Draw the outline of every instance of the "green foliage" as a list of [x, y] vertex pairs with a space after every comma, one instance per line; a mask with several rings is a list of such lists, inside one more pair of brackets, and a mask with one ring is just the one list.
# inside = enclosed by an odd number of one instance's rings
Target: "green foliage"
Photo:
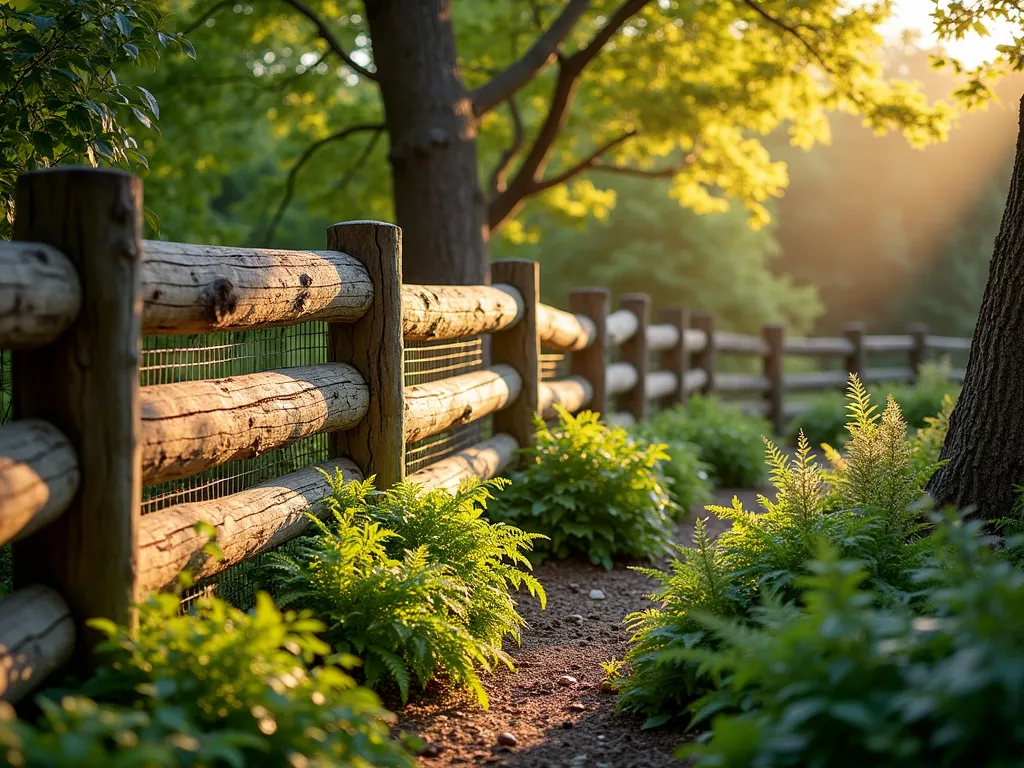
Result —
[[0, 222], [0, 238], [10, 238], [15, 178], [20, 171], [65, 164], [107, 162], [127, 166], [147, 164], [130, 126], [136, 123], [150, 129], [159, 116], [158, 101], [146, 87], [123, 84], [116, 74], [120, 64], [156, 67], [163, 49], [171, 46], [195, 57], [190, 43], [181, 35], [166, 33], [169, 18], [158, 3], [147, 0], [34, 0], [29, 4], [0, 2], [0, 204], [4, 209]]
[[492, 509], [492, 517], [510, 521], [550, 538], [537, 548], [558, 558], [584, 553], [595, 563], [611, 569], [614, 556], [652, 558], [668, 553], [674, 532], [675, 507], [662, 483], [659, 465], [670, 458], [663, 445], [634, 440], [625, 430], [600, 423], [598, 414], [586, 410], [575, 416], [560, 408], [557, 425], [548, 428], [538, 417], [536, 443], [523, 451], [523, 466], [511, 474], [512, 485], [501, 493]]
[[923, 587], [920, 612], [905, 604], [891, 605], [867, 586], [871, 577], [861, 563], [840, 559], [834, 550], [825, 548], [802, 579], [802, 612], [770, 602], [751, 625], [704, 615], [701, 622], [716, 638], [719, 650], [686, 654], [724, 683], [701, 703], [704, 717], [726, 710], [714, 720], [714, 734], [708, 742], [685, 750], [703, 766], [780, 768], [784, 766], [870, 766], [909, 768], [940, 766], [1019, 766], [1024, 740], [1019, 725], [1024, 710], [1024, 573], [991, 548], [992, 540], [980, 534], [980, 522], [964, 523], [958, 516], [934, 516], [933, 560], [916, 576]]
[[332, 480], [333, 492], [328, 502], [332, 515], [330, 525], [311, 515], [317, 534], [297, 541], [286, 553], [274, 554], [270, 564], [281, 603], [309, 608], [328, 624], [326, 636], [336, 650], [357, 654], [362, 660], [368, 686], [378, 687], [393, 681], [405, 702], [413, 684], [423, 687], [439, 675], [472, 692], [483, 706], [488, 704], [477, 670], [491, 670], [496, 664], [513, 665], [501, 644], [506, 635], [517, 639], [523, 623], [507, 590], [523, 584], [543, 601], [543, 590], [531, 575], [519, 569], [535, 537], [508, 526], [490, 524], [479, 517], [494, 484], [466, 487], [453, 496], [445, 491], [426, 493], [407, 483], [374, 497], [371, 480], [346, 484], [339, 472]]
[[897, 405], [891, 400], [881, 415], [855, 377], [849, 394], [850, 437], [845, 458], [831, 450], [832, 470], [825, 470], [812, 458], [808, 441], [801, 439], [797, 454], [790, 459], [767, 440], [767, 457], [776, 498], [760, 497], [761, 513], [748, 512], [736, 498], [732, 507], [708, 507], [721, 518], [731, 522], [731, 527], [712, 542], [699, 522], [693, 548], [683, 548], [668, 572], [646, 571], [661, 584], [652, 597], [661, 607], [632, 614], [625, 619], [633, 638], [626, 659], [633, 673], [619, 682], [620, 709], [645, 715], [651, 727], [685, 715], [696, 696], [714, 689], [716, 680], [694, 660], [691, 651], [716, 647], [717, 638], [708, 632], [703, 615], [749, 621], [763, 601], [792, 602], [801, 592], [800, 583], [823, 540], [843, 555], [864, 562], [869, 585], [888, 601], [899, 605], [915, 598], [911, 571], [922, 566], [930, 553], [930, 542], [921, 536], [922, 524], [914, 507], [935, 467], [926, 448], [909, 438]]
[[663, 411], [652, 417], [644, 427], [645, 434], [667, 443], [683, 442], [695, 445], [699, 452], [700, 460], [710, 467], [709, 473], [714, 484], [721, 487], [742, 488], [757, 488], [768, 478], [763, 460], [763, 437], [771, 434], [771, 425], [761, 417], [743, 413], [739, 408], [712, 397], [694, 396], [686, 405]]
[[31, 766], [185, 766], [240, 765], [413, 766], [411, 755], [389, 737], [388, 724], [394, 720], [369, 690], [357, 686], [346, 670], [353, 660], [341, 658], [316, 667], [307, 666], [330, 650], [317, 636], [324, 626], [306, 614], [280, 613], [267, 595], [261, 593], [251, 616], [214, 598], [197, 601], [195, 614], [180, 615], [180, 603], [175, 595], [155, 596], [142, 606], [137, 633], [101, 620], [91, 624], [107, 636], [101, 647], [110, 660], [81, 690], [85, 697], [65, 696], [58, 701], [45, 694], [38, 699], [43, 715], [36, 724], [14, 721], [9, 710], [0, 712], [0, 743], [9, 764]]
[[679, 509], [680, 515], [687, 516], [692, 509], [712, 501], [711, 467], [701, 460], [700, 447], [681, 440], [671, 440], [660, 434], [649, 419], [636, 425], [631, 431], [634, 436], [651, 444], [664, 444], [668, 458], [660, 463], [659, 468], [665, 480], [670, 497]]
[[[868, 388], [872, 399], [881, 401], [891, 396], [900, 407], [901, 412], [910, 427], [917, 429], [925, 427], [931, 419], [943, 409], [946, 397], [955, 402], [961, 387], [951, 379], [952, 370], [948, 361], [922, 363], [918, 372], [918, 379], [913, 384], [881, 383]], [[845, 426], [844, 398], [837, 391], [816, 396], [807, 408], [791, 421], [786, 433], [793, 439], [802, 432], [813, 446], [825, 444], [840, 446], [846, 441]]]

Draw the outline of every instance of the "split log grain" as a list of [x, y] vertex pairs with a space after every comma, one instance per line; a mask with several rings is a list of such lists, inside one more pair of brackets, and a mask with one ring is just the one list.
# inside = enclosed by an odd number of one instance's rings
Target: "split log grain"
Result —
[[0, 545], [28, 535], [51, 523], [67, 509], [79, 486], [79, 469], [76, 455], [68, 439], [49, 423], [36, 419], [26, 419], [0, 427]]
[[522, 380], [518, 372], [509, 365], [499, 364], [486, 370], [474, 372], [405, 388], [405, 441], [409, 443], [444, 431], [457, 425], [470, 423], [504, 407], [518, 396], [522, 387]]
[[55, 248], [41, 243], [21, 242], [0, 242], [0, 349], [30, 348], [51, 342], [69, 327], [78, 314], [81, 304], [81, 288], [77, 272], [69, 260]]
[[449, 286], [403, 285], [401, 289], [403, 335], [406, 341], [458, 340], [484, 333], [494, 333], [508, 329], [517, 324], [523, 315], [523, 298], [515, 288], [509, 285], [477, 286]]
[[519, 445], [513, 436], [501, 432], [489, 439], [432, 464], [408, 476], [409, 480], [423, 485], [426, 490], [444, 489], [454, 493], [464, 481], [471, 478], [486, 480], [496, 477], [512, 462]]
[[[213, 500], [175, 505], [143, 516], [139, 531], [139, 585], [146, 592], [173, 589], [178, 575], [187, 569], [196, 579], [214, 575], [228, 567], [290, 540], [307, 529], [310, 523], [307, 512], [320, 516], [326, 514], [322, 502], [331, 495], [331, 485], [324, 472], [333, 477], [339, 469], [345, 482], [362, 479], [363, 475], [353, 462], [342, 459], [311, 466], [228, 496]], [[203, 550], [209, 540], [195, 529], [202, 522], [214, 528], [213, 541], [223, 554], [223, 559], [210, 558]]]
[[580, 376], [574, 376], [561, 380], [542, 382], [540, 386], [539, 411], [544, 419], [551, 419], [557, 417], [556, 405], [561, 406], [571, 413], [576, 413], [588, 405], [593, 395], [593, 388], [589, 381]]
[[143, 241], [144, 257], [141, 269], [143, 301], [143, 333], [148, 334], [186, 334], [288, 325], [309, 321], [355, 322], [369, 310], [373, 297], [373, 285], [365, 267], [355, 258], [339, 251], [296, 251], [182, 244], [157, 241]]
[[52, 673], [66, 664], [73, 652], [75, 637], [75, 624], [68, 606], [56, 591], [40, 585], [31, 585], [0, 598], [0, 700], [15, 703], [39, 687]]
[[144, 482], [154, 483], [190, 475], [226, 462], [252, 457], [317, 433], [350, 429], [360, 422], [367, 412], [370, 397], [367, 385], [352, 366], [337, 363], [292, 368], [228, 378], [149, 386], [141, 392], [141, 413], [142, 467]]

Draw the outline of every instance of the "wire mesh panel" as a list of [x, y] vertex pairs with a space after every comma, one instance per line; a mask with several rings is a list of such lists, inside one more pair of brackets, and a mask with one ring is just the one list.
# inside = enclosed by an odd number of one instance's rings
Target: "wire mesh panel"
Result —
[[569, 375], [569, 360], [567, 355], [563, 353], [541, 353], [540, 358], [540, 377], [541, 381], [555, 380]]

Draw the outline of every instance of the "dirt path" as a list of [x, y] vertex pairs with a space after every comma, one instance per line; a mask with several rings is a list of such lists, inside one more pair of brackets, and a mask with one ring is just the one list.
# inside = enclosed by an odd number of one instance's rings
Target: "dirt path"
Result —
[[[524, 768], [655, 768], [681, 764], [671, 756], [684, 735], [668, 730], [641, 731], [639, 718], [615, 715], [615, 696], [600, 691], [603, 674], [599, 663], [625, 655], [627, 636], [620, 622], [630, 612], [652, 606], [644, 596], [650, 592], [654, 583], [620, 563], [610, 572], [583, 562], [546, 563], [535, 572], [547, 591], [548, 607], [542, 612], [534, 600], [523, 602], [523, 614], [530, 626], [524, 634], [522, 648], [509, 648], [519, 667], [517, 673], [500, 672], [485, 680], [491, 708], [486, 712], [460, 696], [445, 694], [429, 695], [401, 711], [401, 728], [419, 734], [429, 745], [421, 766], [491, 765]], [[716, 504], [730, 504], [734, 491], [716, 492]], [[755, 505], [755, 491], [739, 491], [745, 504]], [[688, 542], [693, 525], [680, 526], [680, 542]], [[498, 743], [502, 733], [515, 736], [514, 747]], [[712, 517], [708, 528], [716, 535], [724, 525]], [[592, 590], [600, 590], [605, 599], [592, 599]]]

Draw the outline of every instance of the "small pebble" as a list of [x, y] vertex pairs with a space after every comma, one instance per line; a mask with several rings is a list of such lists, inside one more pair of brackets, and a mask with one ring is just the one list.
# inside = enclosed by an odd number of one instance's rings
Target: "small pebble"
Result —
[[517, 742], [517, 739], [515, 735], [509, 732], [503, 732], [498, 735], [498, 743], [503, 746], [510, 747], [516, 746]]
[[592, 589], [589, 593], [588, 598], [594, 600], [605, 600], [605, 595], [603, 591], [599, 589]]
[[558, 678], [557, 681], [558, 684], [566, 687], [576, 685], [578, 681], [575, 677], [568, 675], [563, 675]]
[[587, 708], [584, 704], [577, 702], [569, 704], [568, 708], [570, 711], [579, 712], [583, 712], [587, 710]]
[[567, 616], [567, 621], [574, 623], [581, 627], [584, 622], [584, 617], [578, 614]]
[[571, 590], [575, 591], [579, 591], [580, 589], [580, 584], [573, 582], [572, 582], [568, 585]]
[[430, 758], [438, 757], [442, 753], [444, 749], [443, 745], [432, 743], [426, 745], [419, 753], [421, 757]]

